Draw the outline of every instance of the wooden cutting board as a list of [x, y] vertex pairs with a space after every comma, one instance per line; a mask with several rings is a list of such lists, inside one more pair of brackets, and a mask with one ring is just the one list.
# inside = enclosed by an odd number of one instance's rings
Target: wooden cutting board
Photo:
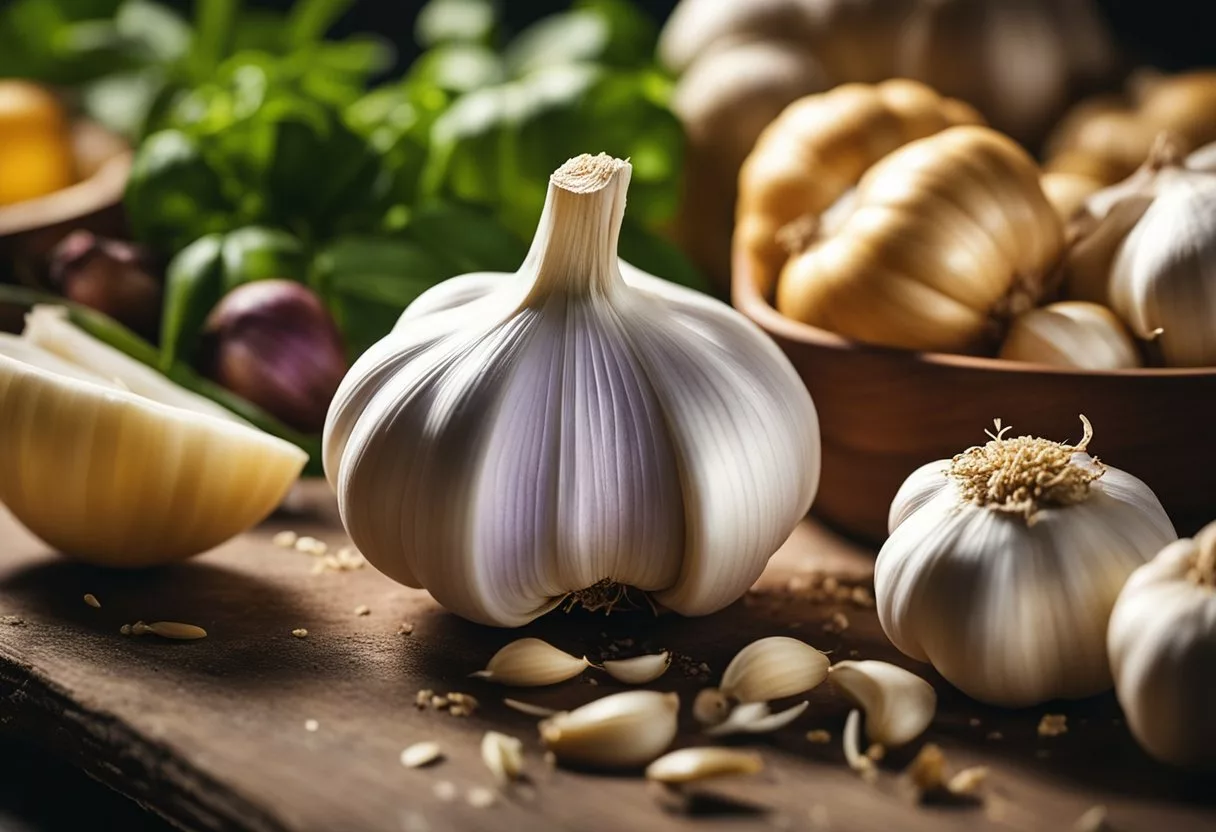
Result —
[[[540, 636], [572, 652], [597, 657], [615, 641], [621, 654], [665, 647], [681, 654], [684, 669], [707, 663], [714, 681], [735, 651], [759, 636], [796, 635], [840, 658], [857, 655], [909, 664], [885, 642], [872, 609], [850, 602], [824, 603], [803, 588], [811, 570], [827, 570], [846, 585], [868, 586], [872, 556], [808, 522], [799, 528], [749, 597], [717, 615], [693, 621], [641, 612], [598, 615], [559, 612], [517, 633], [472, 625], [443, 612], [425, 593], [398, 586], [370, 568], [314, 574], [317, 558], [271, 544], [273, 532], [289, 529], [327, 541], [331, 552], [344, 542], [322, 486], [304, 493], [304, 514], [277, 517], [263, 528], [187, 564], [139, 573], [116, 573], [74, 564], [53, 555], [0, 512], [0, 731], [35, 742], [189, 830], [428, 832], [432, 830], [578, 829], [1067, 830], [1092, 806], [1106, 806], [1108, 829], [1178, 832], [1216, 828], [1216, 782], [1181, 775], [1149, 761], [1131, 741], [1112, 696], [1013, 713], [984, 707], [961, 697], [923, 666], [941, 696], [938, 716], [926, 739], [942, 745], [953, 767], [984, 765], [991, 768], [983, 801], [966, 805], [916, 805], [898, 775], [916, 747], [887, 755], [878, 784], [867, 784], [845, 767], [839, 738], [847, 708], [827, 684], [810, 693], [811, 707], [795, 724], [775, 735], [752, 739], [768, 765], [759, 777], [719, 783], [681, 802], [650, 788], [637, 774], [607, 775], [550, 768], [543, 760], [533, 719], [501, 705], [503, 694], [551, 707], [570, 708], [621, 687], [597, 671], [555, 688], [508, 692], [469, 677], [504, 643], [523, 634]], [[524, 739], [530, 780], [481, 807], [469, 804], [469, 791], [493, 786], [477, 752], [480, 738], [490, 728]], [[138, 620], [177, 620], [204, 626], [209, 637], [190, 643], [121, 636], [120, 626]], [[698, 742], [687, 705], [704, 683], [675, 665], [653, 687], [679, 691], [683, 704], [680, 746]], [[482, 706], [468, 718], [413, 706], [417, 690], [472, 693]], [[405, 769], [398, 761], [402, 748], [424, 738], [439, 741], [447, 759], [427, 769]], [[1040, 739], [1035, 728], [1046, 712], [1067, 714], [1067, 734]], [[811, 743], [805, 733], [818, 727], [831, 732], [830, 744]], [[100, 610], [83, 603], [85, 592], [101, 600]]]

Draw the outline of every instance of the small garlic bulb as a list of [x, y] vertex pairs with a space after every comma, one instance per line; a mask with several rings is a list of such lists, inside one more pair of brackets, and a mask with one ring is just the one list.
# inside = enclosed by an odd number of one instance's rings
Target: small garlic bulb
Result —
[[1078, 236], [1064, 263], [1069, 294], [1109, 305], [1141, 339], [1152, 340], [1168, 366], [1216, 366], [1216, 223], [1216, 173], [1184, 166], [1183, 159], [1168, 139], [1160, 140], [1147, 164], [1129, 179], [1093, 195], [1074, 224]]
[[1108, 635], [1108, 647], [1117, 695], [1133, 734], [1144, 749], [1157, 759], [1182, 766], [1216, 767], [1216, 710], [1211, 706], [1216, 696], [1216, 523], [1212, 523], [1192, 538], [1173, 542], [1129, 578], [1112, 613]]
[[1088, 370], [1114, 370], [1140, 367], [1141, 362], [1137, 347], [1124, 326], [1112, 312], [1099, 304], [1076, 301], [1062, 301], [1025, 313], [1014, 320], [1001, 348], [1000, 357], [1009, 360]]
[[811, 505], [819, 475], [818, 421], [812, 401], [789, 361], [759, 329], [726, 305], [621, 264], [615, 254], [631, 167], [618, 159], [583, 155], [566, 163], [551, 178], [546, 206], [530, 253], [517, 274], [466, 274], [427, 291], [406, 311], [394, 332], [365, 353], [348, 373], [332, 402], [323, 438], [325, 470], [337, 494], [342, 519], [356, 546], [375, 566], [403, 584], [426, 588], [446, 608], [473, 621], [502, 626], [522, 626], [572, 596], [589, 608], [611, 607], [632, 586], [682, 615], [710, 614], [740, 597]]
[[1152, 490], [1137, 478], [1098, 462], [1086, 452], [1092, 431], [1084, 418], [1085, 436], [1076, 447], [1031, 437], [1005, 438], [1000, 426], [989, 442], [946, 460], [929, 463], [912, 474], [897, 493], [890, 512], [890, 537], [879, 553], [875, 569], [876, 600], [881, 626], [895, 646], [910, 657], [931, 663], [944, 678], [973, 698], [992, 704], [1021, 707], [1056, 698], [1078, 698], [1098, 693], [1112, 684], [1105, 647], [1107, 619], [1126, 577], [1177, 535]]

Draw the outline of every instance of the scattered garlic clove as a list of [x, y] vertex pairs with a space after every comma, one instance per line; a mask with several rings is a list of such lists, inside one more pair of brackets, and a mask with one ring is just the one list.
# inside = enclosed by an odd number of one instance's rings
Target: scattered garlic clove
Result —
[[727, 718], [731, 710], [728, 698], [717, 688], [707, 688], [700, 691], [694, 700], [693, 707], [693, 716], [701, 725], [712, 725], [719, 724]]
[[829, 660], [824, 653], [797, 639], [781, 636], [773, 636], [756, 641], [743, 648], [732, 660], [725, 670], [720, 687], [722, 693], [741, 702], [762, 702], [796, 695], [814, 688], [828, 677]]
[[509, 686], [527, 687], [557, 684], [579, 675], [590, 663], [585, 657], [578, 658], [564, 652], [540, 639], [534, 638], [522, 638], [507, 644], [492, 657], [484, 670], [475, 672], [472, 676], [485, 679]]
[[627, 659], [603, 661], [603, 669], [616, 680], [629, 684], [646, 684], [662, 676], [671, 664], [671, 656], [669, 652], [665, 651], [658, 654], [639, 656]]
[[1028, 311], [1013, 320], [999, 354], [1002, 359], [1061, 367], [1091, 370], [1116, 370], [1140, 367], [1143, 363], [1134, 341], [1124, 325], [1113, 312], [1101, 305], [1083, 301], [1062, 301]]
[[483, 737], [480, 749], [483, 761], [499, 784], [503, 785], [519, 777], [523, 769], [523, 746], [519, 739], [494, 731], [487, 731]]
[[791, 723], [807, 709], [810, 703], [806, 701], [773, 715], [768, 704], [763, 702], [744, 703], [735, 707], [724, 721], [705, 729], [704, 734], [711, 736], [724, 736], [741, 733], [754, 734], [766, 733], [778, 730]]
[[524, 714], [544, 718], [552, 716], [560, 712], [558, 710], [517, 700], [510, 698], [504, 698], [503, 702], [507, 707]]
[[759, 754], [732, 749], [715, 747], [683, 748], [662, 756], [647, 767], [645, 773], [647, 779], [667, 784], [682, 784], [721, 776], [754, 774], [763, 770], [763, 761]]
[[676, 736], [679, 701], [677, 694], [648, 691], [630, 691], [604, 697], [572, 711], [559, 713], [540, 723], [539, 727], [542, 743], [564, 762], [609, 768], [625, 768], [643, 765], [652, 761], [668, 748]]
[[869, 739], [889, 748], [899, 747], [913, 740], [927, 729], [935, 714], [937, 697], [933, 687], [919, 676], [895, 665], [879, 661], [842, 661], [831, 667], [829, 676], [833, 685], [843, 693], [847, 699], [865, 712], [865, 730]]
[[431, 741], [424, 741], [410, 745], [401, 752], [400, 759], [402, 765], [408, 768], [417, 768], [426, 766], [441, 759], [444, 755], [438, 743]]
[[858, 773], [865, 781], [873, 783], [877, 778], [877, 772], [874, 761], [860, 750], [860, 711], [852, 710], [848, 715], [843, 733], [843, 748], [845, 757], [849, 767]]

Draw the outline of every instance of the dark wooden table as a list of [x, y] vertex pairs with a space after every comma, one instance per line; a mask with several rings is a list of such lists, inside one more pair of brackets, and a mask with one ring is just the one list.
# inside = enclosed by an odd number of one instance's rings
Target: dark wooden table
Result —
[[[398, 586], [369, 568], [314, 574], [315, 557], [272, 545], [272, 533], [286, 528], [321, 538], [334, 549], [344, 541], [322, 492], [314, 487], [307, 496], [317, 510], [285, 517], [189, 563], [141, 573], [115, 573], [62, 561], [0, 512], [0, 702], [0, 732], [73, 764], [188, 830], [427, 832], [431, 830], [580, 829], [1067, 830], [1091, 806], [1107, 806], [1108, 828], [1157, 832], [1216, 829], [1216, 782], [1178, 773], [1149, 761], [1131, 741], [1112, 696], [1015, 712], [983, 707], [955, 693], [927, 668], [915, 665], [940, 691], [940, 713], [925, 739], [941, 744], [953, 766], [987, 765], [991, 770], [983, 800], [970, 806], [917, 805], [907, 796], [900, 773], [921, 743], [888, 755], [878, 785], [867, 785], [844, 765], [839, 738], [847, 707], [827, 684], [810, 693], [811, 709], [795, 724], [773, 736], [752, 739], [768, 765], [759, 777], [712, 786], [698, 801], [673, 807], [635, 774], [604, 775], [550, 768], [543, 762], [533, 720], [500, 704], [504, 694], [553, 707], [573, 707], [620, 687], [599, 672], [554, 688], [511, 692], [468, 678], [502, 644], [523, 634], [539, 635], [572, 652], [597, 656], [614, 640], [632, 638], [636, 648], [667, 648], [710, 666], [714, 680], [737, 649], [761, 635], [794, 634], [840, 658], [854, 655], [908, 663], [885, 642], [872, 608], [812, 600], [800, 587], [807, 573], [828, 572], [846, 584], [868, 585], [872, 553], [844, 542], [809, 521], [799, 528], [749, 597], [717, 615], [695, 621], [643, 613], [557, 613], [517, 633], [472, 625], [442, 611], [425, 593]], [[493, 784], [477, 753], [480, 736], [491, 728], [523, 738], [531, 781], [484, 809], [469, 804], [468, 790]], [[206, 627], [210, 636], [195, 643], [124, 637], [118, 628], [139, 619], [184, 621]], [[413, 707], [417, 690], [474, 694], [482, 708], [465, 718]], [[683, 704], [680, 745], [699, 741], [686, 707], [703, 683], [674, 667], [653, 687], [680, 692]], [[440, 742], [447, 758], [429, 769], [407, 770], [397, 761], [403, 747], [426, 738]], [[1041, 739], [1035, 728], [1045, 712], [1067, 714], [1068, 733]], [[804, 735], [817, 727], [832, 732], [830, 744], [814, 744]], [[825, 631], [836, 612], [849, 620], [843, 633]], [[100, 610], [83, 603], [85, 592], [101, 600]]]

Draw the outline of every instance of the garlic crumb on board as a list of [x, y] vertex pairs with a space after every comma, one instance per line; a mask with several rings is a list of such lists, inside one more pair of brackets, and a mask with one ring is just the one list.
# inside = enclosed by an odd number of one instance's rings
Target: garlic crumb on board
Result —
[[977, 801], [981, 798], [980, 791], [988, 776], [988, 768], [981, 766], [969, 767], [950, 776], [945, 755], [941, 748], [933, 743], [926, 743], [904, 772], [904, 778], [915, 800], [922, 803], [935, 802]]
[[100, 608], [101, 604], [97, 597], [92, 593], [85, 593], [83, 596], [83, 601], [89, 606], [95, 608]]
[[398, 635], [412, 635], [415, 629], [415, 624], [408, 622], [403, 622], [398, 625], [397, 632]]
[[368, 616], [371, 611], [369, 607], [365, 604], [361, 604], [356, 607], [353, 612], [355, 616]]
[[0, 623], [11, 626], [24, 626], [27, 622], [21, 616], [8, 614], [0, 616]]
[[405, 748], [400, 755], [400, 761], [403, 766], [409, 768], [419, 768], [427, 766], [442, 759], [444, 755], [439, 744], [433, 741], [421, 741], [413, 744]]
[[494, 791], [485, 787], [474, 787], [467, 792], [466, 799], [469, 805], [475, 808], [487, 808], [493, 805], [497, 802], [497, 796]]
[[304, 727], [307, 732], [315, 732], [319, 730], [319, 722], [315, 719], [307, 719], [304, 723]]
[[432, 788], [435, 796], [440, 800], [446, 802], [450, 802], [456, 799], [459, 794], [459, 790], [457, 786], [450, 781], [444, 780], [435, 783]]
[[296, 628], [291, 631], [291, 635], [296, 638], [303, 639], [308, 637], [309, 633], [308, 629], [302, 628]]
[[1067, 720], [1066, 715], [1060, 714], [1044, 714], [1039, 723], [1037, 728], [1037, 732], [1040, 737], [1054, 737], [1059, 736], [1067, 732]]
[[299, 537], [296, 532], [289, 530], [283, 530], [273, 535], [272, 540], [273, 545], [283, 548], [294, 548]]
[[806, 740], [814, 744], [826, 744], [831, 742], [832, 736], [830, 732], [824, 729], [814, 729], [806, 732]]
[[834, 634], [838, 634], [842, 633], [848, 629], [850, 625], [849, 619], [843, 612], [834, 612], [828, 621], [823, 624], [822, 629], [827, 633]]

